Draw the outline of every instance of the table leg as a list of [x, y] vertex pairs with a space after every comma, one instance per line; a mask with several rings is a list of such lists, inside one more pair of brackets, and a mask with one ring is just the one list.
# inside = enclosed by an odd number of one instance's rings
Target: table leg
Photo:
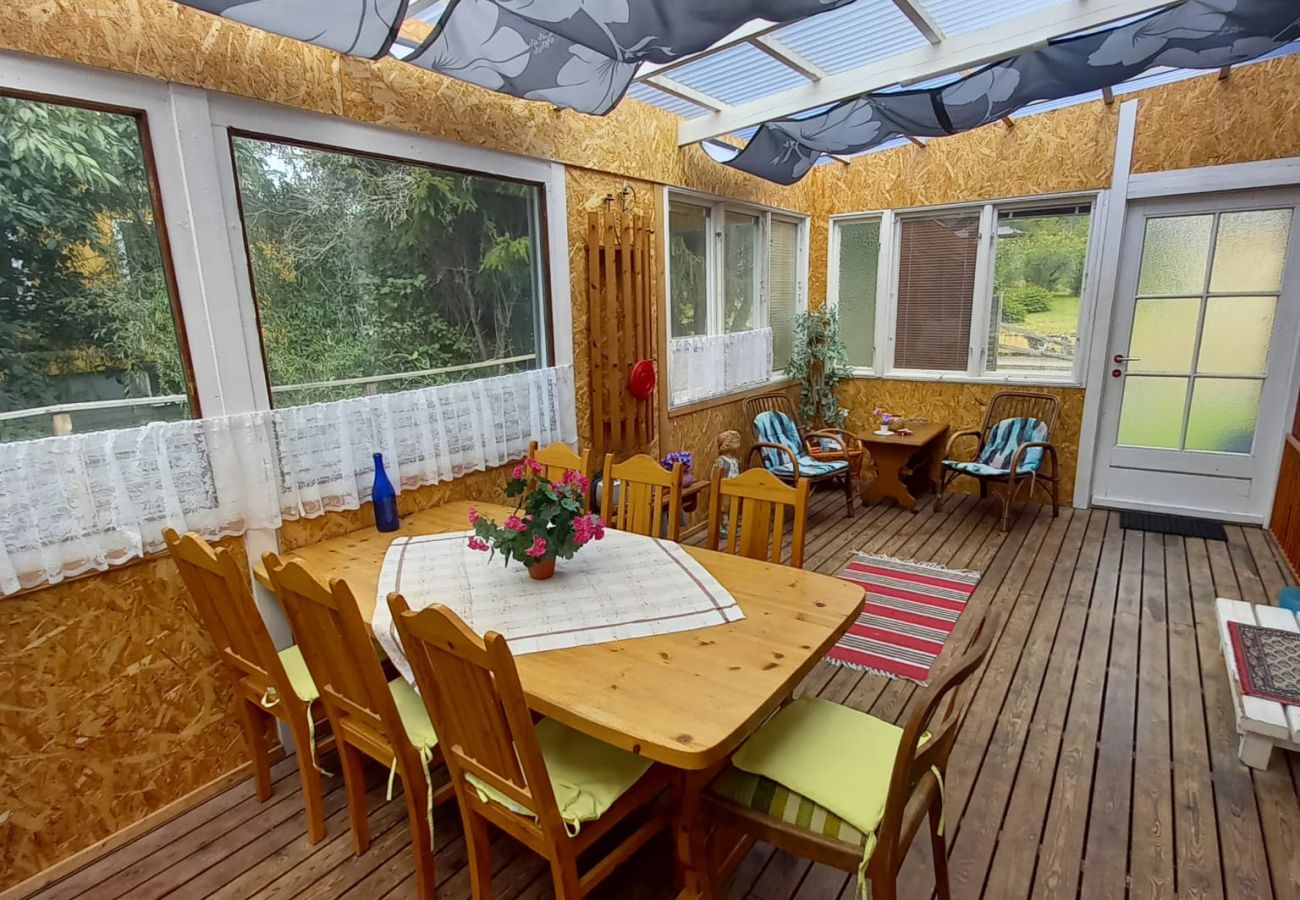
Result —
[[703, 882], [704, 878], [722, 879], [721, 874], [705, 872], [708, 860], [695, 859], [693, 846], [694, 830], [699, 823], [700, 800], [704, 790], [729, 763], [724, 762], [708, 769], [685, 772], [681, 781], [677, 817], [674, 827], [675, 857], [675, 873], [680, 890], [676, 900], [698, 900], [712, 895]]
[[871, 451], [876, 467], [876, 477], [868, 483], [862, 494], [863, 503], [871, 503], [886, 498], [894, 498], [904, 509], [915, 510], [917, 502], [901, 479], [901, 470], [915, 451], [915, 447], [873, 447]]

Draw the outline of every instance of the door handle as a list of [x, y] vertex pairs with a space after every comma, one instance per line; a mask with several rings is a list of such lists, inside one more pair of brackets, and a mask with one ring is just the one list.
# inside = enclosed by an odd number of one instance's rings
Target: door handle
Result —
[[1117, 364], [1121, 364], [1133, 361], [1140, 361], [1140, 358], [1127, 356], [1121, 354], [1117, 354], [1113, 357], [1113, 361]]

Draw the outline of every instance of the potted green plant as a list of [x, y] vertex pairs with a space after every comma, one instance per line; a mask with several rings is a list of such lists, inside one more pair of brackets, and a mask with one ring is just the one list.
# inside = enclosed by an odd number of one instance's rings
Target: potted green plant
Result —
[[835, 388], [848, 369], [845, 347], [839, 335], [839, 322], [836, 310], [824, 307], [796, 315], [793, 324], [793, 347], [786, 371], [788, 375], [800, 381], [802, 386], [799, 402], [799, 412], [805, 426], [811, 429], [842, 428], [848, 412], [840, 404]]

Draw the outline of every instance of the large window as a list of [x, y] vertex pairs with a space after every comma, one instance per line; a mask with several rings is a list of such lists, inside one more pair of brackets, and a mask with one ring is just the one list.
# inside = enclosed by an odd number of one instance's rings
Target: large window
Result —
[[187, 369], [180, 342], [140, 120], [132, 115], [0, 95], [0, 442], [141, 424], [155, 420], [191, 416]]
[[[1091, 203], [1053, 201], [997, 204], [844, 218], [833, 220], [831, 300], [838, 305], [850, 364], [860, 371], [998, 380], [1076, 381], [1081, 310], [1091, 226]], [[878, 271], [883, 264], [891, 275], [889, 297], [877, 297]]]
[[793, 315], [804, 308], [806, 285], [805, 258], [806, 220], [789, 215], [685, 195], [670, 196], [668, 245], [670, 305], [669, 336], [674, 339], [700, 336], [738, 334], [766, 328], [772, 329], [773, 372], [782, 370], [790, 356]]
[[233, 138], [235, 166], [273, 403], [279, 406], [336, 399], [494, 375], [542, 365], [547, 340], [540, 234], [540, 186], [448, 171], [423, 165], [240, 136]]

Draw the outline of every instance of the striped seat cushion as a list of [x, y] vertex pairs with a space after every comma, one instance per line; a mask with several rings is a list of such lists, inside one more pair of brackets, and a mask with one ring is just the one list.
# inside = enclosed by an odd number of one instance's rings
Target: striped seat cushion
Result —
[[[1048, 441], [1049, 431], [1046, 423], [1036, 418], [1020, 417], [1000, 421], [992, 429], [977, 460], [971, 461], [943, 460], [942, 465], [948, 469], [979, 477], [996, 477], [1008, 475], [1016, 453], [1023, 444]], [[1027, 474], [1037, 471], [1041, 464], [1043, 456], [1043, 449], [1035, 447], [1026, 452], [1016, 474]]]
[[[844, 460], [838, 460], [820, 461], [805, 455], [799, 457], [799, 473], [801, 477], [815, 477], [847, 469], [848, 463]], [[793, 467], [788, 463], [775, 466], [764, 466], [773, 474], [779, 477], [791, 477], [793, 473]]]
[[811, 832], [858, 846], [866, 844], [865, 834], [826, 808], [772, 780], [731, 767], [715, 780], [709, 790], [738, 804]]
[[[794, 422], [787, 414], [765, 410], [754, 418], [753, 428], [756, 440], [763, 443], [776, 444], [787, 448], [798, 460], [799, 473], [801, 477], [817, 477], [847, 469], [848, 463], [844, 460], [816, 460], [805, 452], [798, 430]], [[793, 468], [789, 461], [789, 456], [771, 448], [761, 448], [760, 452], [764, 468], [778, 477], [789, 478], [793, 476]], [[839, 450], [839, 445], [835, 444], [832, 449]]]

